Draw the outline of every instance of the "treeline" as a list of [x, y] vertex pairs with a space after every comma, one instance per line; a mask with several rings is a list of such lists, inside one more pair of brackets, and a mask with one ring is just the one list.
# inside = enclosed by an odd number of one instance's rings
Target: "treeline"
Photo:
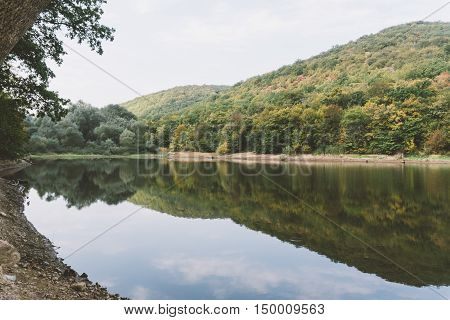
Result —
[[54, 122], [48, 117], [39, 118], [35, 117], [28, 117], [26, 120], [26, 127], [29, 139], [25, 149], [31, 153], [47, 153], [70, 152], [85, 153], [108, 154], [120, 154], [134, 152], [145, 152], [150, 151], [145, 144], [144, 134], [148, 129], [146, 123], [138, 120], [135, 115], [118, 105], [109, 105], [100, 109], [92, 106], [83, 102], [79, 102], [71, 105], [66, 116], [60, 122]]
[[283, 67], [276, 71], [249, 79], [183, 110], [161, 117], [148, 117], [151, 136], [156, 145], [175, 151], [200, 151], [226, 153], [249, 151], [260, 153], [324, 153], [393, 154], [397, 153], [416, 154], [447, 154], [449, 150], [450, 106], [450, 64], [449, 23], [416, 23], [390, 28], [372, 36], [367, 36], [343, 46], [337, 47], [315, 57]]
[[[288, 154], [321, 153], [393, 154], [397, 153], [416, 154], [420, 153], [437, 154], [445, 154], [449, 152], [449, 118], [450, 95], [439, 90], [440, 80], [448, 81], [449, 73], [444, 73], [438, 80], [421, 80], [391, 84], [378, 82], [369, 85], [367, 92], [361, 92], [361, 98], [367, 101], [362, 105], [343, 106], [339, 104], [322, 104], [318, 106], [308, 106], [301, 103], [290, 105], [272, 105], [269, 101], [274, 95], [266, 97], [268, 103], [227, 106], [227, 101], [219, 100], [203, 104], [188, 112], [169, 116], [149, 123], [153, 143], [161, 147], [166, 147], [173, 151], [196, 151], [226, 153], [253, 151], [259, 153], [284, 153]], [[381, 92], [371, 93], [376, 87], [384, 86]], [[330, 95], [329, 99], [339, 99], [335, 96]], [[336, 89], [335, 94], [339, 95], [340, 91]]]

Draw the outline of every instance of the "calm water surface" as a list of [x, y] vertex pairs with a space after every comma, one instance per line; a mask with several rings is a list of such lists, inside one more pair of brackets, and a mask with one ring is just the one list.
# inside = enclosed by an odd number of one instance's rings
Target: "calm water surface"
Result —
[[[56, 245], [60, 256], [67, 257], [66, 262], [80, 273], [86, 272], [92, 280], [106, 286], [111, 292], [135, 299], [439, 299], [437, 292], [450, 297], [450, 224], [449, 195], [450, 171], [449, 167], [352, 164], [348, 165], [315, 164], [311, 166], [168, 162], [155, 160], [59, 160], [39, 162], [14, 176], [29, 188], [29, 204], [26, 208], [26, 215], [36, 228]], [[363, 240], [416, 276], [412, 276], [356, 239]], [[103, 231], [126, 217], [124, 221], [76, 253], [71, 254]]]

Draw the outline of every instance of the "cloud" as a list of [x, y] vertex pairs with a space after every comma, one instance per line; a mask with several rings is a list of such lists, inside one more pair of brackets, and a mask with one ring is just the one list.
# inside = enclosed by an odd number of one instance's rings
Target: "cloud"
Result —
[[150, 0], [133, 0], [135, 1], [131, 1], [128, 3], [133, 11], [133, 12], [138, 14], [141, 15], [145, 15], [149, 13], [158, 5], [158, 1]]
[[[267, 294], [274, 290], [287, 289], [287, 296], [296, 296], [303, 298], [315, 299], [324, 297], [331, 298], [338, 298], [343, 295], [350, 294], [356, 294], [361, 296], [373, 294], [377, 287], [377, 281], [369, 276], [362, 281], [359, 273], [355, 269], [348, 273], [348, 266], [340, 270], [340, 268], [317, 269], [312, 267], [298, 266], [298, 270], [293, 269], [275, 268], [249, 261], [245, 257], [235, 256], [201, 257], [197, 258], [182, 256], [161, 258], [154, 263], [157, 268], [171, 272], [180, 277], [182, 281], [190, 285], [202, 282], [211, 283], [214, 296], [219, 299], [229, 298], [236, 291], [241, 292], [245, 291], [262, 295]], [[221, 279], [221, 286], [217, 286], [217, 279]]]
[[150, 299], [149, 291], [147, 288], [140, 286], [135, 286], [131, 291], [131, 298], [137, 300], [146, 300]]
[[286, 19], [270, 10], [264, 9], [257, 9], [231, 12], [232, 8], [219, 4], [209, 12], [209, 15], [201, 16], [189, 16], [180, 20], [177, 26], [178, 31], [170, 30], [165, 30], [160, 33], [160, 37], [165, 41], [179, 44], [184, 43], [199, 45], [226, 45], [240, 43], [249, 39], [263, 38], [278, 32], [286, 31], [298, 25], [299, 21], [295, 20]]

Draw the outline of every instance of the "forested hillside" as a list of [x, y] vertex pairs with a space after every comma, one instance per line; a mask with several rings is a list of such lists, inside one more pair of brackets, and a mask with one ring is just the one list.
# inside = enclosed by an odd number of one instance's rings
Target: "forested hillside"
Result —
[[[369, 35], [306, 60], [301, 60], [272, 72], [238, 83], [231, 88], [190, 105], [156, 103], [157, 107], [145, 108], [144, 100], [126, 104], [127, 109], [149, 120], [151, 140], [160, 147], [168, 147], [174, 151], [187, 150], [225, 153], [247, 151], [255, 151], [259, 153], [366, 153], [392, 154], [401, 152], [409, 154], [422, 153], [449, 153], [449, 148], [450, 94], [449, 87], [450, 23], [412, 23], [386, 29], [374, 35]], [[155, 99], [166, 100], [155, 95]]]
[[[67, 152], [115, 154], [136, 152], [136, 144], [140, 151], [155, 151], [159, 148], [168, 148], [173, 151], [194, 151], [228, 153], [243, 152], [299, 154], [303, 153], [412, 154], [449, 154], [450, 101], [449, 70], [450, 42], [450, 23], [413, 23], [390, 28], [335, 48], [306, 60], [301, 60], [272, 72], [251, 78], [232, 87], [218, 86], [191, 86], [179, 87], [141, 97], [128, 102], [99, 109], [80, 103], [71, 106], [67, 115], [57, 124], [48, 117], [27, 119], [26, 124], [29, 140], [27, 151], [32, 153]], [[13, 113], [7, 119], [8, 126], [20, 128], [21, 116]], [[11, 141], [24, 140], [24, 130], [10, 130]]]
[[151, 120], [156, 120], [168, 115], [182, 110], [198, 102], [214, 96], [220, 92], [228, 88], [227, 86], [220, 86], [204, 85], [202, 86], [192, 85], [190, 86], [182, 86], [139, 97], [130, 101], [123, 103], [122, 106], [139, 117]]

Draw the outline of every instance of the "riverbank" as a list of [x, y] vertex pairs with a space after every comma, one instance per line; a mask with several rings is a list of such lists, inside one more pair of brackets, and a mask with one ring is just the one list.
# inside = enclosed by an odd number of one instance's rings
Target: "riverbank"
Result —
[[19, 170], [28, 164], [22, 161], [0, 161], [0, 300], [11, 299], [118, 299], [118, 296], [109, 294], [106, 289], [97, 284], [92, 283], [85, 274], [80, 275], [67, 265], [59, 258], [51, 242], [37, 231], [27, 219], [23, 212], [26, 198], [25, 190], [20, 185], [2, 178], [6, 174]]
[[265, 154], [256, 154], [251, 152], [222, 155], [214, 153], [190, 152], [167, 152], [169, 153], [149, 154], [111, 155], [81, 154], [49, 154], [33, 155], [29, 156], [30, 160], [34, 160], [45, 159], [49, 160], [54, 159], [63, 159], [67, 160], [78, 159], [106, 159], [110, 158], [135, 159], [165, 159], [179, 161], [223, 161], [247, 163], [303, 163], [303, 164], [320, 162], [341, 163], [361, 163], [418, 164], [446, 164], [450, 165], [450, 156], [437, 155], [421, 156], [409, 156], [403, 157], [399, 155], [392, 156], [388, 155], [361, 155], [353, 154], [331, 155], [315, 155], [311, 154], [305, 155], [287, 155], [281, 154], [277, 155]]
[[20, 159], [21, 160], [0, 160], [0, 177], [10, 174], [11, 174], [24, 168], [30, 165], [30, 163], [24, 160]]

